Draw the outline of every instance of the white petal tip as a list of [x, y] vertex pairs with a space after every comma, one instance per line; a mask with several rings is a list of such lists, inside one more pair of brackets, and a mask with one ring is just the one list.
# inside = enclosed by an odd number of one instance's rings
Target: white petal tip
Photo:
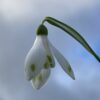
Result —
[[32, 87], [37, 90], [39, 90], [41, 88], [40, 85], [36, 85], [32, 83], [34, 82], [31, 80]]
[[34, 78], [32, 78], [31, 83], [33, 87], [33, 88], [38, 90], [43, 87], [45, 83], [46, 83], [48, 78], [50, 74], [50, 69], [42, 69], [40, 73]]
[[67, 74], [69, 75], [71, 79], [75, 80], [75, 76], [73, 75], [71, 75]]
[[75, 80], [75, 76], [73, 71], [71, 69], [71, 72], [66, 73], [74, 80]]

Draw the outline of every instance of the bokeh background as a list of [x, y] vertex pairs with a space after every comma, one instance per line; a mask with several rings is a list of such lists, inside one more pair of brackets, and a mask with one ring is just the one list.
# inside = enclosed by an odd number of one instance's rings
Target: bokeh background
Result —
[[58, 19], [70, 25], [76, 29], [87, 41], [93, 49], [99, 56], [100, 54], [100, 0], [0, 0], [0, 100], [100, 100], [100, 63], [91, 55], [76, 41], [70, 36], [65, 34], [63, 31], [47, 23], [45, 24], [48, 28], [49, 32], [49, 38], [50, 40], [56, 48], [58, 48], [70, 63], [74, 71], [76, 78], [75, 82], [64, 72], [57, 62], [56, 61], [56, 66], [52, 71], [51, 75], [46, 85], [44, 86], [39, 90], [38, 91], [32, 88], [31, 84], [25, 79], [24, 70], [24, 61], [25, 57], [32, 45], [35, 39], [36, 33], [35, 34], [36, 29], [41, 22], [45, 17], [46, 16], [50, 16]]

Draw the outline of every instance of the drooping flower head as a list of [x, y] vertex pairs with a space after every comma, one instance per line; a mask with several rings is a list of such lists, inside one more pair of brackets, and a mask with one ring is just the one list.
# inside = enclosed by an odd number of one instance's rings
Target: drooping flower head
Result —
[[62, 68], [71, 78], [75, 80], [74, 72], [73, 71], [69, 63], [64, 57], [51, 43], [48, 38], [48, 29], [42, 24], [46, 21], [53, 25], [54, 25], [60, 28], [71, 35], [73, 37], [79, 42], [93, 55], [94, 55], [99, 62], [100, 60], [100, 59], [90, 47], [83, 37], [77, 32], [72, 28], [65, 24], [55, 19], [50, 17], [46, 17], [46, 19], [42, 21], [44, 22], [38, 27], [36, 34], [36, 38], [32, 47], [28, 53], [25, 60], [25, 73], [27, 80], [31, 82], [33, 87], [37, 89], [39, 89], [45, 84], [47, 80], [50, 75], [51, 69], [55, 67], [56, 66], [55, 63], [55, 59], [53, 58], [57, 58], [56, 59]]

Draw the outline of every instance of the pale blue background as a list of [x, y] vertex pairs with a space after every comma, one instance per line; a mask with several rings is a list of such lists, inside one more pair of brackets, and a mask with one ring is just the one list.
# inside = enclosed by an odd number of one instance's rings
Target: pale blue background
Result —
[[53, 69], [50, 77], [46, 85], [38, 91], [33, 89], [30, 83], [25, 79], [24, 70], [24, 60], [27, 53], [31, 47], [35, 39], [35, 31], [38, 26], [44, 18], [46, 16], [51, 16], [56, 18], [70, 25], [80, 32], [80, 33], [88, 42], [95, 52], [99, 55], [100, 55], [100, 0], [0, 0], [0, 100], [100, 100], [100, 63], [91, 55], [77, 42], [71, 37], [67, 35], [62, 31], [46, 23], [47, 28], [48, 26], [49, 34], [49, 38], [51, 42], [55, 45], [55, 47], [59, 49], [66, 58], [67, 58], [71, 65], [74, 71], [76, 78], [75, 82], [62, 70], [58, 63], [56, 63], [56, 67]]

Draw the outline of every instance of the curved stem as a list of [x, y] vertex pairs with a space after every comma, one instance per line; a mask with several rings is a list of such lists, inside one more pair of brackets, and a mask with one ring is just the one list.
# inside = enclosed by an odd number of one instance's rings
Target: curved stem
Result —
[[46, 17], [42, 22], [42, 24], [44, 24], [46, 20]]
[[89, 52], [100, 62], [100, 58], [93, 50], [87, 42], [79, 33], [80, 32], [78, 32], [74, 29], [68, 25], [51, 17], [46, 17], [42, 22], [43, 25], [46, 20], [49, 24], [50, 24], [55, 26], [61, 29], [70, 35], [76, 40]]

